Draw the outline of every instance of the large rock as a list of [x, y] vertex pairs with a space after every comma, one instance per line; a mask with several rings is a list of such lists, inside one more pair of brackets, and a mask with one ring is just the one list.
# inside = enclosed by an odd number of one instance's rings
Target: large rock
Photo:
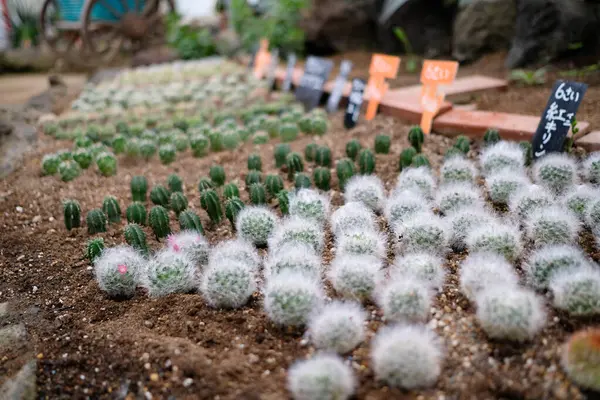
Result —
[[537, 62], [546, 62], [564, 55], [576, 47], [581, 47], [580, 51], [590, 54], [598, 54], [600, 39], [600, 6], [596, 2], [576, 0], [517, 0], [517, 13], [515, 33], [509, 53], [506, 60], [506, 68], [514, 68]]
[[508, 49], [514, 33], [516, 17], [516, 0], [474, 0], [460, 10], [454, 22], [453, 37], [453, 47], [452, 52], [453, 58], [460, 62], [466, 62], [473, 61], [486, 52]]

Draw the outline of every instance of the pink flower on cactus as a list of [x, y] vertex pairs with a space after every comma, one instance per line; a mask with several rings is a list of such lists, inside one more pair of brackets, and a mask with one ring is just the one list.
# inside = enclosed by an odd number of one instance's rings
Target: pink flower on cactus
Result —
[[178, 252], [180, 251], [180, 247], [175, 241], [175, 239], [171, 234], [167, 239], [168, 242], [170, 247], [175, 251]]
[[118, 265], [118, 272], [123, 275], [127, 273], [127, 266], [123, 264], [119, 264], [121, 265]]

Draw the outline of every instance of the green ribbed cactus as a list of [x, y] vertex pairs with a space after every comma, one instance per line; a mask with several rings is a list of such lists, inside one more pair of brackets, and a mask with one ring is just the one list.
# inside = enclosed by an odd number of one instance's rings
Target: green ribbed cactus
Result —
[[61, 162], [58, 167], [59, 174], [62, 181], [67, 182], [71, 181], [78, 177], [81, 173], [81, 169], [78, 163], [72, 160], [67, 160]]
[[284, 165], [285, 165], [287, 156], [291, 151], [289, 144], [283, 143], [275, 146], [274, 152], [275, 164], [278, 169]]
[[83, 135], [79, 135], [74, 139], [74, 144], [76, 148], [87, 148], [93, 145], [93, 142], [87, 137]]
[[261, 183], [262, 181], [262, 175], [260, 171], [252, 170], [250, 171], [249, 171], [245, 179], [246, 187], [248, 190], [250, 186], [250, 185], [254, 183]]
[[252, 143], [255, 144], [264, 144], [268, 143], [269, 139], [268, 133], [267, 133], [263, 131], [257, 131], [253, 136]]
[[198, 187], [198, 191], [201, 193], [203, 191], [208, 189], [212, 189], [214, 186], [213, 182], [208, 178], [206, 177], [202, 177], [199, 181]]
[[216, 224], [222, 220], [222, 209], [220, 201], [218, 195], [214, 189], [207, 189], [202, 191], [200, 197], [201, 206], [207, 213], [212, 222]]
[[280, 176], [275, 174], [270, 174], [272, 175], [267, 175], [265, 181], [265, 186], [267, 191], [270, 196], [274, 196], [280, 191], [284, 189], [284, 184], [283, 180]]
[[104, 241], [102, 237], [92, 239], [87, 242], [85, 254], [88, 259], [93, 262], [96, 258], [100, 256], [104, 249]]
[[146, 239], [146, 235], [139, 225], [134, 223], [130, 223], [125, 227], [124, 232], [125, 239], [128, 244], [135, 249], [137, 249], [141, 253], [145, 255], [148, 254], [148, 249]]
[[416, 125], [410, 128], [408, 135], [408, 139], [412, 146], [419, 154], [422, 150], [422, 146], [424, 142], [424, 134], [420, 126]]
[[203, 157], [207, 155], [209, 146], [209, 139], [203, 134], [198, 133], [191, 136], [190, 139], [190, 146], [192, 150], [192, 155], [197, 158]]
[[453, 147], [459, 149], [463, 154], [467, 154], [469, 152], [470, 148], [470, 139], [463, 135], [459, 135], [461, 136], [458, 136]]
[[167, 185], [169, 189], [170, 192], [183, 192], [183, 182], [181, 178], [178, 175], [174, 174], [170, 174], [167, 179]]
[[171, 232], [169, 222], [169, 218], [167, 210], [161, 205], [155, 205], [151, 210], [149, 216], [149, 224], [153, 231], [157, 240], [168, 236]]
[[93, 234], [102, 232], [106, 232], [106, 226], [107, 222], [106, 217], [102, 210], [98, 209], [92, 209], [87, 213], [86, 218], [86, 222], [89, 234]]
[[444, 160], [448, 160], [454, 157], [459, 157], [463, 158], [465, 157], [465, 153], [463, 153], [463, 151], [456, 147], [451, 147], [446, 150], [444, 157]]
[[115, 157], [112, 153], [106, 152], [101, 152], [96, 158], [96, 164], [100, 173], [104, 176], [112, 176], [116, 174], [117, 170], [117, 161]]
[[276, 197], [278, 201], [279, 208], [282, 214], [285, 215], [289, 214], [289, 194], [287, 190], [282, 190], [278, 193], [277, 193]]
[[304, 167], [300, 153], [295, 152], [291, 152], [286, 157], [286, 163], [288, 175], [288, 180], [292, 181], [297, 173], [304, 171]]
[[358, 156], [358, 160], [359, 170], [361, 174], [366, 175], [371, 174], [375, 172], [376, 159], [374, 153], [370, 149], [364, 148], [366, 149], [361, 150]]
[[128, 138], [125, 144], [125, 153], [128, 158], [130, 158], [134, 159], [140, 156], [141, 152], [140, 147], [141, 144], [139, 139], [134, 137], [129, 137], [131, 138]]
[[310, 188], [311, 186], [311, 180], [309, 176], [307, 174], [303, 173], [297, 173], [294, 179], [295, 188], [297, 189], [306, 188]]
[[150, 194], [150, 198], [153, 204], [158, 205], [165, 207], [169, 207], [169, 191], [162, 185], [157, 185], [152, 188]]
[[175, 161], [176, 157], [176, 148], [174, 145], [170, 144], [164, 144], [159, 147], [159, 148], [158, 152], [161, 163], [165, 165], [168, 165]]
[[533, 160], [533, 151], [531, 142], [526, 141], [522, 141], [518, 143], [525, 155], [525, 164], [526, 166], [530, 166]]
[[245, 206], [241, 199], [237, 197], [233, 197], [226, 200], [224, 206], [225, 210], [225, 214], [227, 218], [235, 229], [235, 222], [238, 214]]
[[346, 155], [352, 160], [356, 160], [357, 157], [362, 148], [361, 144], [360, 143], [357, 139], [353, 139], [348, 142], [347, 142], [345, 147]]
[[262, 161], [259, 154], [250, 154], [247, 160], [247, 164], [248, 170], [254, 170], [261, 171], [262, 169]]
[[58, 155], [54, 154], [46, 154], [42, 159], [42, 170], [45, 176], [46, 175], [53, 175], [58, 171], [58, 167], [61, 162], [60, 158]]
[[304, 154], [306, 161], [312, 162], [315, 161], [317, 149], [320, 147], [315, 143], [310, 143], [305, 147]]
[[171, 210], [173, 210], [177, 216], [183, 211], [187, 209], [188, 203], [188, 201], [185, 195], [181, 192], [172, 192], [170, 198], [170, 206]]
[[338, 180], [340, 188], [343, 190], [345, 186], [349, 179], [353, 177], [355, 173], [354, 162], [349, 158], [344, 158], [337, 161], [336, 166], [336, 173]]
[[294, 123], [285, 123], [280, 126], [279, 130], [279, 134], [283, 142], [290, 142], [296, 140], [298, 136], [299, 132], [298, 126]]
[[252, 204], [257, 205], [266, 204], [267, 198], [266, 190], [263, 184], [259, 183], [254, 183], [250, 185], [249, 194], [250, 200]]
[[387, 135], [377, 135], [375, 138], [374, 147], [375, 153], [382, 154], [389, 154], [391, 144], [391, 140], [389, 136]]
[[416, 168], [424, 166], [426, 167], [430, 167], [431, 165], [427, 157], [423, 154], [418, 154], [413, 157], [413, 159], [411, 165], [412, 166]]
[[148, 185], [146, 178], [143, 176], [134, 176], [131, 180], [130, 185], [132, 196], [132, 201], [146, 202], [146, 196]]
[[120, 221], [121, 217], [121, 211], [120, 206], [116, 197], [112, 196], [106, 196], [103, 201], [102, 208], [103, 212], [108, 216], [108, 221], [111, 223], [116, 223]]
[[497, 143], [500, 142], [501, 138], [498, 130], [492, 128], [488, 128], [484, 134], [483, 140], [484, 144], [484, 147], [488, 147]]
[[399, 166], [399, 170], [401, 171], [408, 167], [412, 164], [412, 160], [417, 154], [417, 152], [413, 146], [406, 148], [400, 153]]
[[330, 190], [330, 184], [331, 174], [329, 168], [321, 167], [317, 167], [313, 172], [313, 179], [315, 186], [321, 190], [326, 191]]
[[179, 214], [180, 231], [191, 230], [204, 234], [204, 230], [202, 225], [200, 219], [197, 214], [190, 210], [186, 210]]
[[146, 225], [147, 214], [146, 209], [143, 203], [138, 202], [134, 202], [127, 207], [126, 212], [126, 216], [128, 223], [135, 223], [141, 225]]
[[80, 227], [81, 211], [80, 204], [75, 200], [68, 199], [63, 201], [63, 211], [65, 227], [70, 231], [71, 229]]
[[275, 138], [279, 135], [280, 122], [278, 118], [274, 116], [271, 116], [267, 117], [264, 124], [266, 130], [271, 138]]
[[90, 152], [85, 148], [78, 148], [73, 154], [73, 158], [77, 163], [81, 169], [87, 169], [91, 164], [93, 160], [93, 158]]
[[140, 154], [144, 160], [148, 161], [149, 160], [156, 154], [158, 148], [156, 144], [153, 140], [147, 139], [143, 139], [139, 141], [139, 148]]
[[312, 134], [312, 120], [311, 115], [307, 114], [303, 116], [298, 120], [298, 126], [303, 133], [308, 134]]
[[240, 197], [240, 194], [238, 186], [234, 183], [230, 182], [223, 187], [223, 196], [227, 199], [234, 197]]
[[331, 150], [326, 146], [319, 146], [315, 154], [315, 161], [317, 165], [326, 167], [330, 167], [331, 165]]
[[222, 186], [225, 182], [226, 178], [225, 173], [225, 171], [223, 167], [219, 165], [214, 165], [212, 166], [211, 166], [209, 171], [209, 175], [213, 183], [218, 187]]
[[328, 124], [326, 119], [321, 117], [314, 117], [311, 121], [311, 130], [313, 134], [316, 134], [320, 136], [325, 135], [328, 129]]

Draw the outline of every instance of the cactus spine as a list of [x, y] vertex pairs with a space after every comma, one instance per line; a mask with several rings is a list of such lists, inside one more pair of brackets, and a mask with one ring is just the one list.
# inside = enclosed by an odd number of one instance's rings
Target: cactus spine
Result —
[[200, 199], [201, 203], [201, 207], [207, 212], [212, 222], [216, 224], [220, 222], [222, 218], [222, 210], [218, 195], [213, 189], [207, 189], [202, 192]]
[[147, 179], [143, 176], [134, 176], [131, 180], [130, 185], [132, 196], [133, 201], [146, 202], [146, 197], [148, 186]]
[[125, 240], [129, 245], [138, 250], [144, 255], [148, 254], [148, 250], [146, 240], [146, 236], [144, 232], [139, 225], [133, 223], [129, 223], [126, 227], [124, 231]]
[[106, 217], [102, 210], [98, 209], [92, 209], [87, 213], [86, 218], [86, 222], [88, 229], [88, 234], [93, 234], [102, 232], [106, 232]]
[[179, 214], [180, 231], [191, 230], [204, 234], [204, 230], [200, 220], [197, 214], [190, 210], [186, 210]]
[[71, 229], [80, 227], [81, 210], [80, 205], [76, 200], [65, 200], [63, 203], [63, 210], [65, 227], [70, 231]]
[[163, 206], [157, 205], [152, 208], [150, 212], [149, 218], [149, 222], [157, 240], [168, 236], [171, 232], [169, 224], [169, 218], [167, 210]]

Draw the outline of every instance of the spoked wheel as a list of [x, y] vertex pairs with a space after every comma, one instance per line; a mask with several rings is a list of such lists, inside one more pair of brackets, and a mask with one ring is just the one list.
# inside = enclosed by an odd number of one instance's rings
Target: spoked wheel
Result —
[[[173, 0], [121, 0], [117, 2], [109, 0], [87, 0], [83, 10], [81, 32], [85, 45], [93, 56], [99, 58], [101, 62], [107, 63], [111, 61], [123, 50], [135, 51], [150, 44], [156, 36], [164, 35], [164, 18], [167, 13], [176, 11]], [[96, 14], [102, 14], [106, 18], [101, 18]]]

